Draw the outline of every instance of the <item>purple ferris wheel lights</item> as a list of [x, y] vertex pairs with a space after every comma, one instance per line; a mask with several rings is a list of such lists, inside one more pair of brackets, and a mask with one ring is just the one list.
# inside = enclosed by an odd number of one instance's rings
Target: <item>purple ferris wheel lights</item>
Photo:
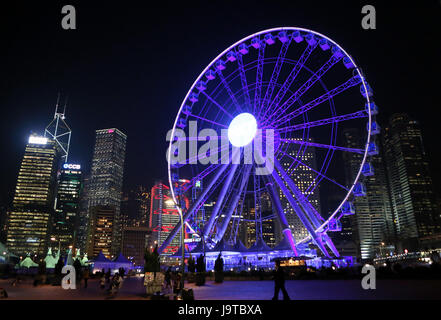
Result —
[[289, 39], [289, 37], [286, 31], [280, 31], [278, 34], [278, 39], [283, 43], [287, 42]]
[[[254, 203], [256, 224], [256, 242], [262, 241], [261, 222], [260, 202], [265, 183], [277, 185], [289, 201], [287, 206], [300, 216], [309, 236], [292, 242], [291, 249], [300, 255], [304, 253], [303, 244], [311, 241], [327, 256], [340, 256], [326, 232], [339, 229], [339, 220], [347, 211], [347, 204], [350, 197], [364, 195], [366, 190], [358, 180], [367, 173], [366, 168], [370, 166], [366, 161], [367, 155], [375, 155], [377, 145], [370, 141], [370, 135], [377, 134], [380, 130], [373, 117], [378, 110], [370, 98], [373, 92], [352, 57], [332, 39], [314, 31], [303, 28], [284, 27], [265, 30], [251, 35], [237, 42], [222, 52], [203, 70], [186, 95], [176, 118], [173, 129], [185, 128], [189, 119], [198, 123], [201, 128], [228, 129], [228, 144], [241, 148], [255, 138], [253, 132], [258, 128], [276, 130], [278, 145], [275, 159], [280, 165], [276, 171], [284, 176], [272, 174], [268, 176], [268, 181], [255, 179], [257, 166], [249, 168], [240, 163], [234, 172], [229, 170], [219, 175], [219, 165], [212, 164], [198, 167], [189, 161], [180, 167], [169, 166], [169, 181], [173, 183], [172, 177], [184, 178], [190, 181], [184, 188], [171, 188], [173, 198], [189, 190], [200, 180], [208, 191], [193, 201], [198, 205], [184, 210], [186, 219], [193, 226], [198, 219], [196, 213], [206, 203], [216, 203], [218, 209], [212, 218], [215, 222], [204, 238], [209, 242], [232, 241], [236, 238], [244, 203], [247, 197]], [[335, 209], [324, 219], [320, 211], [312, 205], [311, 196], [324, 183], [336, 184], [344, 194]], [[360, 166], [354, 181], [348, 186], [341, 185], [331, 168], [335, 154], [359, 154]], [[367, 124], [368, 135], [359, 146], [336, 146], [336, 136], [341, 128], [352, 125], [357, 128]], [[297, 170], [306, 170], [312, 178], [307, 183], [289, 177]], [[276, 192], [276, 198], [270, 199], [277, 211], [276, 217], [283, 222], [285, 208], [276, 200], [280, 195]], [[308, 163], [308, 151], [313, 149], [324, 154], [317, 164]], [[288, 224], [283, 230], [289, 241], [296, 230]], [[352, 93], [355, 85], [360, 85], [361, 95]], [[172, 231], [166, 241], [170, 242], [177, 231]], [[287, 146], [295, 144], [295, 152], [290, 152]], [[314, 136], [315, 132], [324, 132], [319, 136]], [[333, 79], [328, 90], [329, 79]]]

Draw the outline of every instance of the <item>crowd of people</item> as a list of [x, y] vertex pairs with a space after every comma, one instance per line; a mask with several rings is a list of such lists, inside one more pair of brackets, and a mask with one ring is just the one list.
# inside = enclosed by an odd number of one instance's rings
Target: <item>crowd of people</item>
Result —
[[[106, 272], [103, 268], [99, 275], [99, 286], [101, 290], [105, 290], [110, 296], [115, 296], [121, 288], [123, 284], [123, 280], [125, 275], [125, 270], [124, 268], [120, 268], [112, 277], [110, 269]], [[106, 286], [107, 284], [107, 288], [106, 290]]]

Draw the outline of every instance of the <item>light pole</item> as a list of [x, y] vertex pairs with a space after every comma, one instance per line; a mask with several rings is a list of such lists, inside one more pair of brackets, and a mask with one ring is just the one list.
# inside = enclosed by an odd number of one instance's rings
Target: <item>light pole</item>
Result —
[[184, 288], [184, 279], [185, 265], [184, 261], [185, 257], [184, 235], [184, 227], [185, 229], [183, 215], [181, 208], [178, 204], [176, 204], [177, 209], [180, 216], [181, 226], [181, 246], [182, 252], [181, 271], [181, 277], [180, 282], [181, 280], [180, 286], [183, 291]]

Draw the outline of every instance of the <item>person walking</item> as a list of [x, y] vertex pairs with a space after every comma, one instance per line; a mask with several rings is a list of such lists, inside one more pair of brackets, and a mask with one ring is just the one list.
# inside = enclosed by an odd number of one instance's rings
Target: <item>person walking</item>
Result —
[[100, 286], [100, 289], [103, 289], [101, 290], [105, 289], [105, 273], [103, 272], [100, 278], [100, 283], [99, 281]]
[[274, 276], [275, 285], [274, 294], [272, 300], [278, 300], [279, 291], [282, 290], [284, 300], [290, 300], [289, 296], [285, 288], [285, 274], [284, 269], [280, 264], [280, 260], [276, 260], [276, 268]]
[[179, 295], [180, 294], [182, 289], [181, 284], [181, 277], [182, 277], [181, 273], [178, 273], [174, 282], [173, 287], [173, 293], [177, 295]]
[[106, 282], [109, 283], [110, 281], [111, 274], [110, 267], [105, 275]]
[[165, 289], [168, 290], [172, 290], [171, 279], [171, 267], [169, 267], [165, 273], [165, 278], [164, 276], [165, 284]]
[[90, 269], [86, 268], [83, 273], [84, 285], [85, 283], [84, 288], [87, 288], [89, 276], [90, 276], [89, 271], [89, 270]]

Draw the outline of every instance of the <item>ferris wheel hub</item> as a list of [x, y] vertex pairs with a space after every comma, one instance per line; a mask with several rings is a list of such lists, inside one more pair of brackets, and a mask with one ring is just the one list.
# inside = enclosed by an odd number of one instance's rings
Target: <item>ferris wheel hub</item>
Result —
[[231, 144], [236, 147], [243, 147], [251, 143], [255, 136], [257, 132], [257, 122], [254, 116], [250, 113], [241, 113], [234, 118], [231, 122], [228, 129], [228, 138]]

